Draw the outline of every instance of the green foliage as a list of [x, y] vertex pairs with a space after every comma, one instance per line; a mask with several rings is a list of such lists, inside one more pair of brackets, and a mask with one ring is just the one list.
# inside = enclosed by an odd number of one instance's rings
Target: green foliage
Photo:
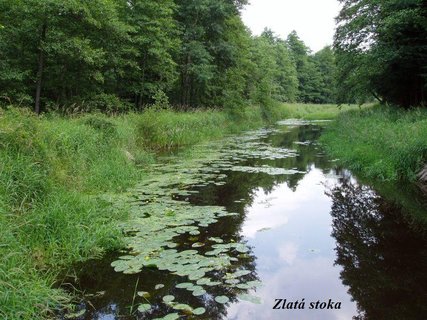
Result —
[[79, 0], [63, 3], [51, 0], [15, 2], [0, 0], [3, 27], [0, 32], [0, 105], [36, 105], [35, 111], [59, 111], [65, 114], [88, 112], [101, 112], [113, 114], [136, 110], [141, 111], [145, 105], [158, 104], [158, 94], [163, 91], [162, 101], [185, 107], [225, 107], [229, 112], [238, 115], [248, 103], [260, 104], [269, 109], [274, 109], [272, 100], [283, 102], [333, 102], [333, 73], [331, 51], [326, 51], [318, 56], [311, 56], [309, 50], [294, 32], [285, 42], [267, 29], [260, 37], [252, 36], [243, 23], [239, 11], [248, 1], [179, 0], [153, 1], [132, 0], [128, 1], [97, 0], [90, 2]]
[[360, 110], [360, 107], [353, 105], [344, 105], [340, 107], [334, 104], [321, 104], [323, 105], [315, 104], [282, 104], [279, 108], [281, 114], [281, 118], [295, 118], [309, 120], [331, 120], [336, 118], [340, 113], [352, 110]]
[[403, 179], [416, 180], [416, 174], [420, 171], [427, 161], [427, 111], [420, 109], [416, 109], [409, 111], [394, 110], [389, 107], [382, 107], [378, 106], [361, 111], [354, 111], [343, 113], [338, 117], [337, 121], [328, 128], [327, 132], [322, 138], [328, 150], [349, 168], [356, 171], [369, 178], [378, 178], [384, 180], [394, 180]]
[[4, 258], [0, 264], [0, 299], [2, 307], [0, 313], [2, 318], [42, 319], [61, 302], [65, 302], [65, 294], [50, 287], [58, 275], [60, 267], [79, 261], [98, 256], [105, 250], [111, 250], [121, 246], [121, 233], [116, 223], [126, 215], [126, 211], [114, 210], [108, 202], [95, 195], [105, 192], [124, 190], [142, 176], [134, 167], [129, 165], [122, 147], [132, 151], [127, 135], [117, 128], [122, 126], [119, 120], [115, 124], [100, 116], [77, 119], [66, 119], [54, 117], [47, 119], [39, 119], [29, 113], [12, 110], [0, 113], [0, 201], [1, 241], [0, 252]]
[[319, 74], [320, 74], [320, 84], [316, 87], [320, 94], [320, 96], [316, 102], [321, 104], [334, 103], [337, 101], [336, 96], [336, 89], [337, 85], [336, 80], [336, 73], [337, 75], [335, 56], [333, 50], [328, 46], [313, 55], [313, 59]]
[[119, 83], [121, 95], [134, 102], [136, 107], [139, 109], [145, 104], [153, 102], [152, 97], [160, 91], [170, 91], [177, 78], [177, 65], [174, 59], [180, 45], [179, 32], [174, 16], [177, 8], [173, 0], [162, 1], [161, 3], [153, 0], [133, 0], [131, 1], [124, 1], [121, 10], [122, 17], [132, 28], [130, 32], [130, 36], [132, 44], [129, 54], [129, 61], [125, 73], [119, 75]]
[[69, 101], [78, 97], [83, 100], [94, 93], [107, 91], [112, 77], [122, 69], [125, 62], [123, 58], [128, 42], [128, 27], [119, 19], [116, 5], [114, 1], [97, 0], [89, 3], [85, 1], [61, 2], [44, 0], [19, 2], [1, 1], [0, 6], [7, 27], [0, 33], [0, 45], [4, 63], [0, 77], [0, 81], [3, 95], [16, 102], [24, 98], [33, 96], [36, 89], [34, 83], [40, 79], [42, 86], [42, 96], [45, 102], [53, 101], [61, 105], [67, 105]]
[[360, 0], [341, 0], [343, 7], [338, 18], [339, 25], [335, 37], [335, 44], [339, 74], [338, 82], [340, 86], [339, 95], [340, 102], [348, 100], [364, 100], [368, 96], [373, 95], [382, 102], [388, 102], [407, 108], [425, 103], [426, 90], [427, 40], [427, 29], [425, 24], [427, 13], [424, 1], [420, 0], [403, 1], [399, 0], [386, 1]]
[[[298, 102], [307, 103], [321, 103], [330, 102], [322, 96], [322, 90], [326, 85], [322, 80], [322, 76], [327, 77], [333, 77], [333, 75], [329, 74], [322, 75], [319, 67], [316, 62], [316, 58], [310, 55], [310, 50], [298, 36], [296, 32], [294, 31], [289, 34], [286, 41], [292, 55], [292, 57], [295, 63], [298, 77], [298, 96], [297, 98]], [[331, 72], [330, 68], [323, 68], [324, 73]]]

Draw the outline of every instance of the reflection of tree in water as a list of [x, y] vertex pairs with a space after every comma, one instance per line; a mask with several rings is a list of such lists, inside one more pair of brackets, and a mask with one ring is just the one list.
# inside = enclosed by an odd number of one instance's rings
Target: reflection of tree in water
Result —
[[[217, 304], [212, 297], [224, 295], [230, 298], [230, 303], [237, 301], [236, 295], [248, 290], [219, 286], [205, 288], [209, 293], [199, 297], [194, 297], [189, 291], [175, 288], [178, 283], [187, 282], [188, 279], [154, 269], [144, 269], [140, 275], [128, 275], [114, 272], [110, 266], [110, 262], [114, 260], [111, 256], [100, 262], [92, 262], [81, 267], [79, 279], [74, 285], [93, 294], [100, 291], [105, 291], [104, 295], [97, 297], [88, 297], [85, 301], [85, 306], [89, 310], [82, 319], [102, 319], [99, 315], [104, 314], [110, 319], [134, 319], [139, 317], [135, 315], [127, 315], [134, 299], [135, 287], [138, 281], [137, 291], [148, 291], [153, 296], [148, 300], [154, 307], [154, 311], [149, 317], [140, 315], [139, 318], [155, 318], [175, 311], [162, 302], [162, 297], [166, 295], [173, 295], [179, 303], [185, 303], [195, 308], [200, 307], [206, 308], [207, 313], [197, 319], [225, 319], [227, 315], [227, 305]], [[285, 184], [294, 191], [306, 173], [276, 176], [260, 173], [234, 172], [227, 171], [226, 184], [221, 186], [210, 184], [206, 186], [190, 188], [200, 192], [187, 197], [192, 205], [218, 205], [225, 206], [229, 212], [238, 212], [238, 216], [223, 218], [202, 232], [196, 241], [206, 243], [209, 237], [220, 237], [227, 243], [243, 241], [240, 231], [245, 219], [245, 207], [251, 205], [255, 199], [257, 190], [262, 189], [266, 194], [271, 193], [276, 186]], [[264, 141], [276, 147], [298, 150], [298, 156], [281, 159], [270, 160], [260, 159], [249, 159], [239, 165], [259, 167], [265, 165], [278, 168], [295, 169], [308, 173], [313, 164], [325, 171], [329, 170], [330, 164], [325, 157], [319, 157], [319, 150], [316, 144], [297, 144], [293, 142], [313, 142], [317, 140], [320, 132], [318, 127], [307, 126], [289, 128], [289, 132], [270, 135]], [[255, 257], [250, 253], [234, 264], [233, 268], [251, 270], [251, 274], [244, 276], [243, 283], [257, 279]], [[180, 251], [191, 249], [192, 240], [187, 235], [174, 239], [181, 245], [176, 249]], [[233, 269], [214, 271], [208, 274], [211, 279], [221, 281], [226, 273], [232, 273]], [[137, 296], [134, 309], [141, 303], [146, 302]], [[164, 288], [157, 290], [152, 290], [158, 284], [165, 284]], [[174, 198], [184, 200], [187, 196], [174, 195]], [[198, 250], [203, 254], [204, 248]]]
[[[320, 169], [325, 173], [329, 172], [331, 168], [331, 163], [322, 153], [316, 142], [320, 135], [322, 128], [318, 126], [308, 125], [291, 127], [284, 133], [275, 133], [263, 139], [263, 142], [267, 143], [275, 147], [296, 150], [298, 156], [271, 160], [256, 158], [246, 160], [237, 164], [241, 166], [259, 167], [265, 165], [276, 168], [295, 169], [304, 173], [293, 174], [289, 175], [271, 175], [263, 173], [255, 173], [223, 171], [227, 175], [226, 184], [222, 186], [210, 185], [193, 189], [201, 192], [199, 194], [195, 194], [190, 197], [190, 202], [194, 204], [216, 204], [225, 206], [229, 211], [242, 213], [244, 208], [251, 205], [255, 196], [255, 192], [261, 188], [267, 194], [271, 193], [274, 188], [280, 185], [286, 184], [291, 190], [295, 191], [299, 183], [313, 167]], [[295, 144], [294, 142], [312, 142], [304, 145]], [[235, 200], [243, 200], [236, 204]], [[242, 215], [243, 220], [246, 218]]]
[[416, 227], [409, 225], [401, 210], [394, 205], [377, 196], [371, 189], [351, 183], [349, 179], [344, 179], [343, 183], [331, 190], [330, 195], [333, 201], [332, 211], [333, 223], [333, 235], [337, 241], [337, 258], [336, 263], [344, 267], [341, 276], [344, 284], [350, 287], [349, 292], [357, 303], [361, 314], [355, 319], [366, 320], [396, 319], [403, 320], [423, 320], [427, 314], [427, 239], [425, 228]]

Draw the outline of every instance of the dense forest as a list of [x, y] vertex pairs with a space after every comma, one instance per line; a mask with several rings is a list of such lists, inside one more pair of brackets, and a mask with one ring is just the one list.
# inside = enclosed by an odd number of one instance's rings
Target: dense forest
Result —
[[329, 46], [314, 55], [294, 31], [284, 40], [267, 29], [259, 36], [253, 36], [240, 19], [240, 11], [247, 0], [168, 0], [159, 2], [152, 0], [131, 0], [62, 1], [48, 0], [9, 1], [1, 0], [0, 5], [1, 18], [0, 43], [0, 95], [2, 104], [33, 105], [36, 112], [58, 109], [65, 110], [86, 110], [117, 111], [121, 109], [140, 109], [153, 102], [168, 102], [174, 105], [186, 107], [214, 107], [236, 108], [248, 103], [267, 105], [271, 99], [283, 102], [335, 103], [334, 78], [335, 68], [333, 51]]
[[423, 103], [426, 95], [427, 51], [426, 2], [419, 0], [402, 1], [340, 0], [343, 7], [337, 19], [338, 25], [333, 49], [328, 46], [314, 55], [294, 31], [284, 40], [267, 28], [260, 36], [253, 36], [241, 20], [240, 13], [247, 0], [117, 0], [74, 1], [38, 0], [14, 1], [0, 0], [0, 104], [32, 105], [37, 113], [57, 109], [64, 111], [101, 111], [140, 110], [146, 105], [154, 102], [185, 107], [215, 107], [238, 108], [246, 104], [270, 105], [272, 101], [286, 102], [325, 103], [363, 102], [375, 97], [382, 102], [388, 102], [406, 107]]

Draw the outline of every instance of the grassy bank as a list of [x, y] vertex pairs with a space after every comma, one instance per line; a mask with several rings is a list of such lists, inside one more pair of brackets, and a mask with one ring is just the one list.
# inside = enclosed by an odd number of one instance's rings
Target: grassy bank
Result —
[[321, 140], [329, 152], [348, 168], [368, 178], [373, 178], [383, 180], [396, 181], [401, 179], [414, 181], [418, 172], [427, 162], [427, 109], [417, 109], [406, 111], [395, 108], [376, 106], [360, 111], [352, 111], [340, 114], [337, 119], [328, 129]]
[[104, 253], [121, 247], [121, 232], [117, 223], [126, 218], [126, 212], [115, 210], [105, 198], [105, 194], [120, 194], [144, 177], [144, 165], [154, 161], [153, 150], [163, 150], [186, 146], [241, 130], [258, 127], [266, 123], [262, 118], [260, 108], [248, 108], [237, 114], [231, 115], [222, 111], [210, 110], [179, 113], [168, 110], [151, 109], [141, 114], [131, 114], [115, 117], [107, 117], [103, 115], [86, 115], [66, 118], [54, 115], [48, 115], [38, 118], [29, 112], [13, 109], [0, 112], [0, 253], [0, 319], [44, 319], [51, 310], [67, 299], [61, 291], [52, 289], [52, 285], [63, 268], [77, 262], [100, 256]]
[[[286, 114], [290, 118], [299, 118], [309, 120], [330, 120], [334, 119], [343, 112], [354, 110], [360, 110], [359, 106], [353, 105], [343, 105], [338, 108], [336, 104], [325, 104], [321, 105], [311, 104], [284, 104], [280, 106], [282, 114]], [[366, 108], [365, 106], [361, 108]]]
[[155, 160], [155, 152], [188, 146], [211, 139], [218, 139], [227, 134], [255, 128], [285, 118], [309, 117], [337, 114], [338, 108], [330, 106], [281, 105], [269, 110], [253, 107], [231, 113], [215, 110], [180, 112], [151, 108], [142, 113], [111, 117], [99, 114], [64, 117], [52, 114], [36, 117], [32, 113], [17, 109], [0, 110], [0, 255], [0, 319], [45, 319], [50, 311], [69, 298], [62, 292], [51, 288], [61, 270], [74, 263], [101, 256], [105, 252], [122, 247], [122, 237], [118, 222], [127, 218], [126, 210], [116, 210], [106, 198], [121, 194], [144, 178], [144, 167]]

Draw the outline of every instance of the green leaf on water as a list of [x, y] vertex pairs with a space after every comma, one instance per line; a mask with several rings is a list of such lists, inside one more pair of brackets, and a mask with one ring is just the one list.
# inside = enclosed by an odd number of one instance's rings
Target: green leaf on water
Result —
[[251, 273], [251, 271], [247, 270], [240, 270], [236, 271], [233, 275], [236, 277], [241, 277], [247, 275]]
[[205, 276], [205, 274], [206, 273], [202, 272], [198, 271], [200, 272], [195, 272], [190, 275], [189, 278], [189, 279], [193, 281], [196, 280], [197, 280]]
[[163, 288], [166, 286], [163, 284], [158, 284], [156, 285], [155, 286], [155, 290], [158, 290]]
[[175, 301], [175, 297], [171, 295], [168, 295], [163, 297], [163, 301], [166, 303], [169, 303], [173, 301], [174, 299]]
[[192, 295], [198, 297], [196, 296], [201, 296], [207, 293], [206, 292], [205, 290], [196, 290], [194, 291], [193, 291]]
[[173, 313], [166, 315], [167, 316], [160, 318], [156, 318], [152, 320], [176, 320], [180, 318], [179, 314], [177, 313]]
[[142, 304], [138, 306], [138, 311], [142, 313], [149, 311], [152, 308], [150, 304]]
[[225, 303], [229, 302], [229, 298], [225, 296], [217, 296], [216, 298], [215, 296], [215, 301], [221, 304], [225, 304]]
[[204, 246], [206, 244], [204, 244], [200, 242], [197, 242], [193, 244], [192, 247], [195, 248], [199, 248]]
[[208, 278], [202, 278], [196, 281], [197, 285], [208, 285], [206, 284], [210, 283], [210, 279]]
[[191, 285], [193, 286], [188, 286], [186, 289], [189, 291], [194, 291], [203, 290], [203, 287], [198, 285]]
[[174, 310], [180, 310], [192, 312], [193, 311], [192, 307], [186, 304], [177, 304], [172, 306]]
[[206, 309], [202, 307], [199, 308], [193, 310], [193, 312], [194, 315], [201, 315], [205, 313], [206, 311]]
[[184, 289], [188, 288], [193, 287], [193, 284], [188, 282], [186, 283], [181, 283], [177, 285], [176, 284], [176, 288]]

